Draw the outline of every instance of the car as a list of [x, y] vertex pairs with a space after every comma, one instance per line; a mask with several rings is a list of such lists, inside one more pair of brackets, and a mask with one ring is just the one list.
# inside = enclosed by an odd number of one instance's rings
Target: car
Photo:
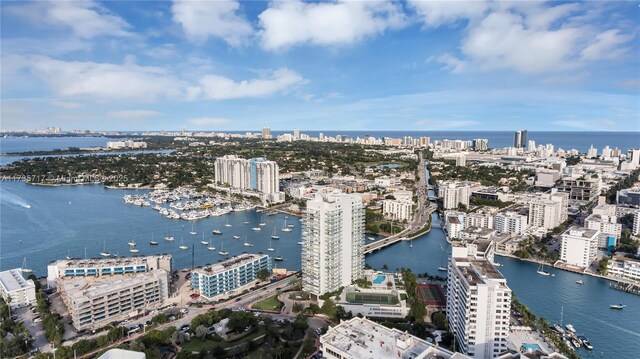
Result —
[[235, 302], [237, 302], [241, 300], [243, 298], [239, 297], [235, 299]]
[[189, 325], [185, 324], [186, 325], [181, 326], [179, 330], [182, 332], [186, 332], [189, 331], [190, 328]]
[[184, 309], [180, 309], [180, 313], [185, 314], [186, 314], [190, 311], [186, 308], [182, 308]]
[[153, 324], [151, 320], [147, 320], [145, 324], [148, 326], [152, 325]]
[[39, 318], [35, 318], [33, 321], [34, 323], [38, 323], [41, 322], [41, 318], [37, 317]]
[[169, 321], [173, 321], [177, 319], [176, 318], [175, 316], [169, 316], [168, 319]]

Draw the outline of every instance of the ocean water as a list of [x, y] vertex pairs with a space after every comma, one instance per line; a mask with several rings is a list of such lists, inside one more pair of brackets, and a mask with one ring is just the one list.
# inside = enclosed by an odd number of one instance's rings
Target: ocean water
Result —
[[3, 154], [16, 152], [39, 151], [51, 151], [57, 149], [64, 150], [70, 147], [76, 147], [80, 148], [89, 147], [104, 147], [108, 141], [121, 140], [107, 137], [70, 137], [33, 137], [21, 138], [0, 138], [0, 154]]

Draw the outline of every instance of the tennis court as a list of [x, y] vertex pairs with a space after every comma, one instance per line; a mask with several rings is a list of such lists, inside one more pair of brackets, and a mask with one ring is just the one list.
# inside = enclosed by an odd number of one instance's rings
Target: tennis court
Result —
[[349, 303], [368, 304], [392, 304], [392, 301], [395, 296], [390, 294], [376, 293], [368, 293], [350, 292], [346, 294], [346, 298]]
[[444, 306], [446, 303], [445, 298], [439, 285], [431, 284], [418, 284], [417, 290], [421, 300], [427, 305], [436, 306]]

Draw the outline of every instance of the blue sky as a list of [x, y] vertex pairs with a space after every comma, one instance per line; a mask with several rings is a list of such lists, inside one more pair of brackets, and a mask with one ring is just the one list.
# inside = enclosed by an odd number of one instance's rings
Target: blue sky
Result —
[[310, 130], [511, 130], [519, 128], [534, 130], [640, 130], [640, 2], [507, 2], [363, 1], [339, 2], [133, 1], [94, 1], [20, 2], [2, 1], [1, 129], [30, 129], [61, 125], [62, 129], [127, 130], [257, 130], [266, 125], [277, 131], [298, 128]]

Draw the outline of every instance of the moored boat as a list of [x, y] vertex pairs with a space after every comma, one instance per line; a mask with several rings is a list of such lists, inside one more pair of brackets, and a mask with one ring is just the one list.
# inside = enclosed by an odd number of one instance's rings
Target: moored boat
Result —
[[610, 309], [622, 309], [626, 306], [623, 304], [612, 304], [611, 306], [610, 304]]

